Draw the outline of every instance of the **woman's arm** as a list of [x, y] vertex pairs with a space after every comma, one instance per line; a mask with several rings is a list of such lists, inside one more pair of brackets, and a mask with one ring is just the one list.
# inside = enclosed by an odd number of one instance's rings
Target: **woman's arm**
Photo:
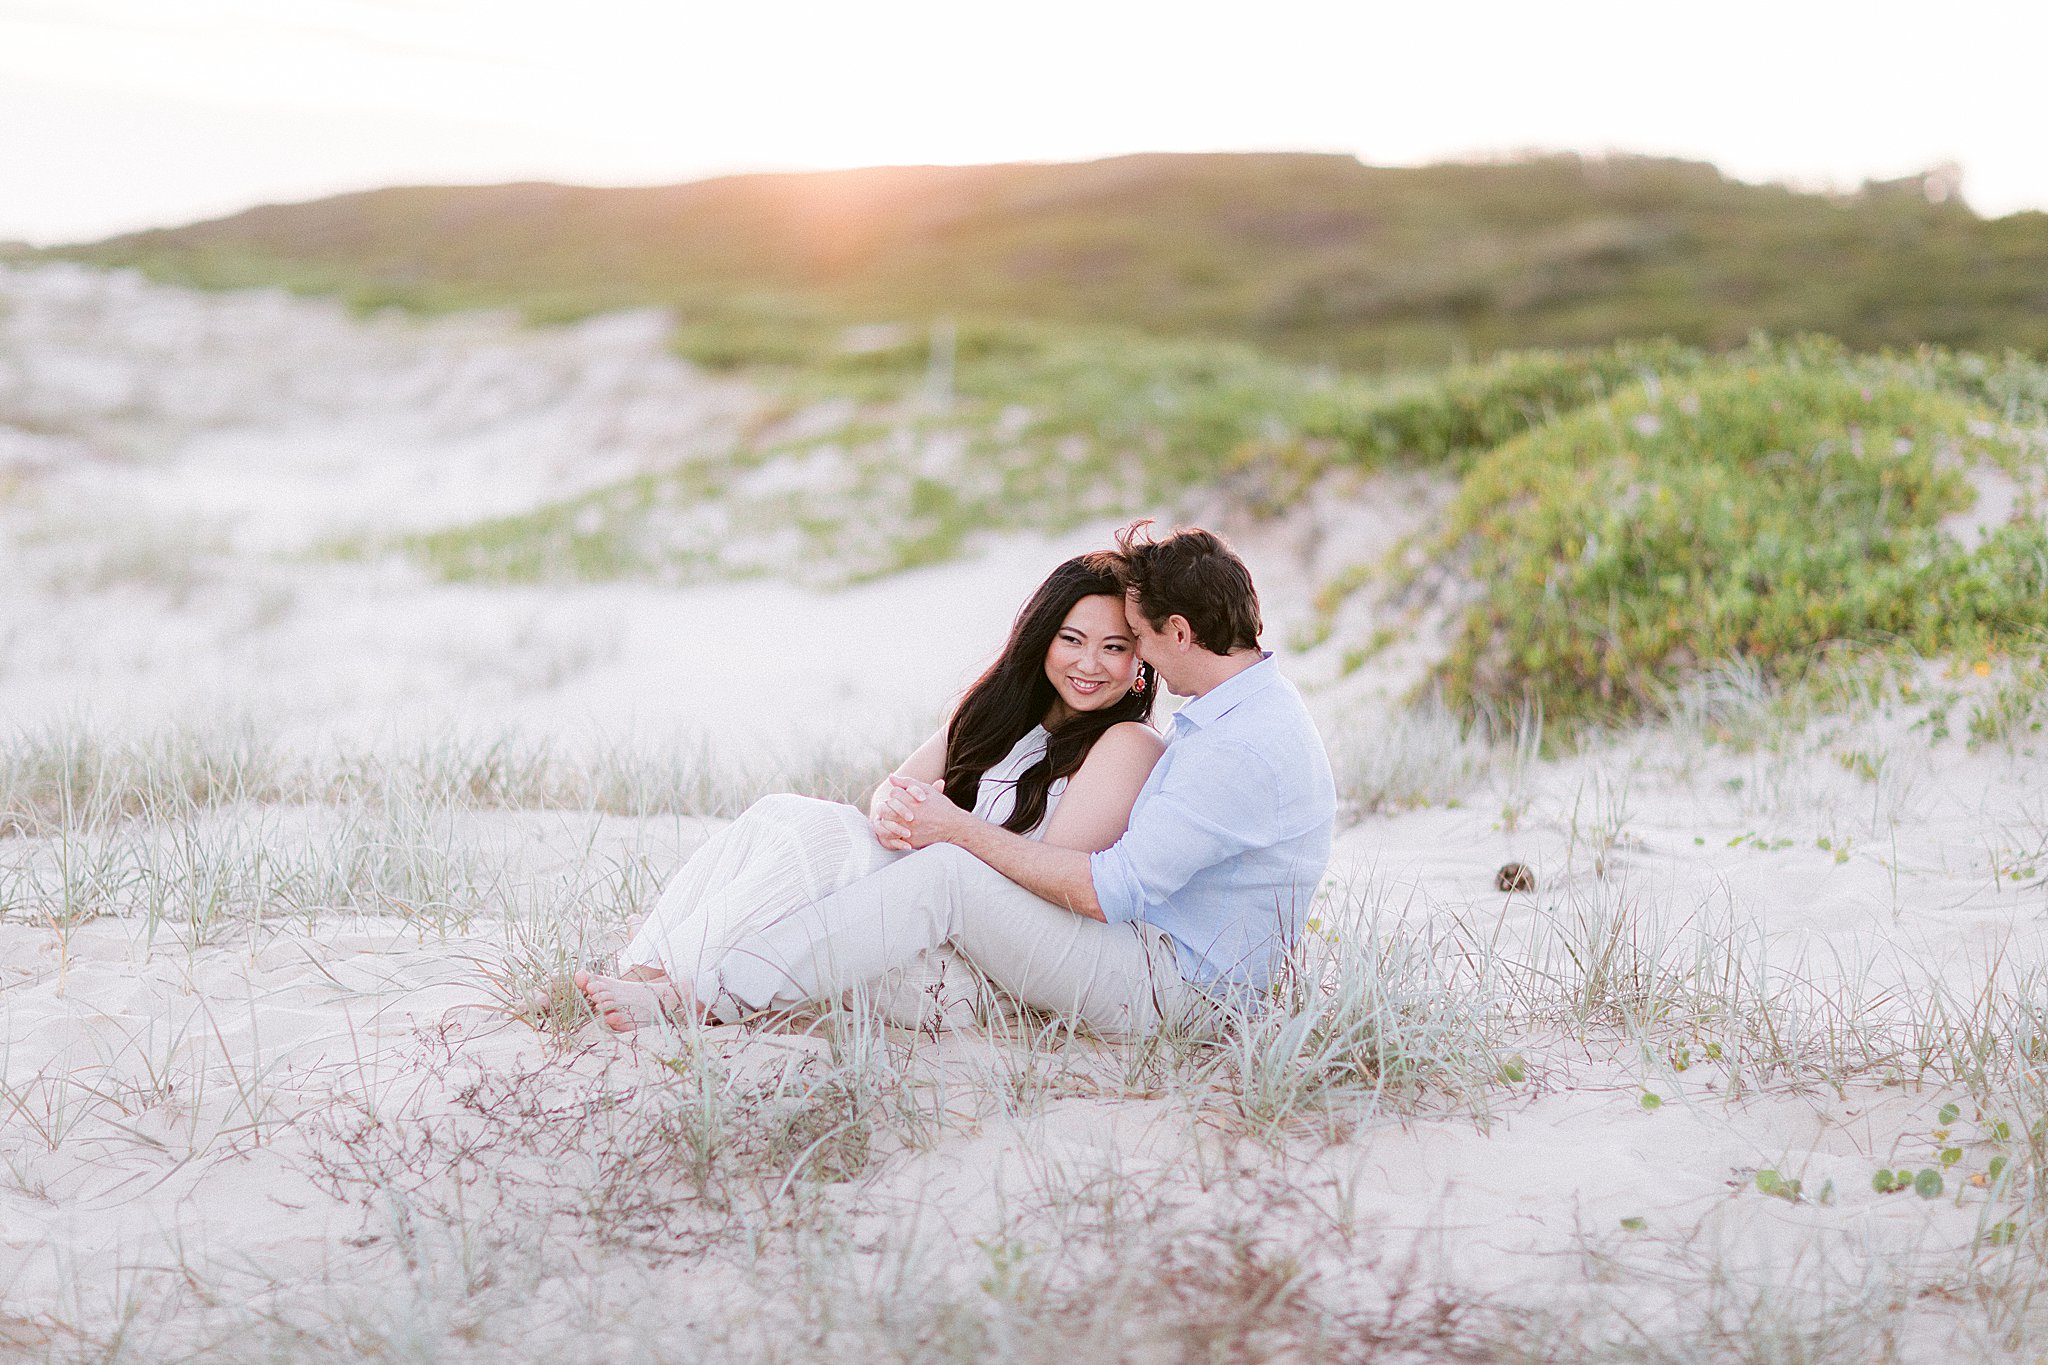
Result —
[[891, 776], [888, 783], [896, 794], [893, 805], [884, 809], [881, 819], [882, 841], [890, 848], [921, 849], [940, 842], [952, 842], [1039, 897], [1100, 922], [1105, 918], [1092, 882], [1091, 854], [1080, 850], [1055, 846], [1013, 833], [960, 809], [934, 788], [910, 779]]
[[1164, 739], [1148, 725], [1133, 721], [1115, 725], [1098, 738], [1077, 772], [1072, 777], [1046, 825], [1042, 842], [1048, 845], [1091, 853], [1110, 847], [1126, 830], [1137, 795], [1164, 751]]
[[1039, 897], [1099, 922], [1106, 919], [1094, 883], [1090, 854], [1112, 846], [1125, 832], [1137, 795], [1164, 749], [1164, 740], [1146, 726], [1133, 722], [1118, 725], [1099, 739], [1062, 796], [1042, 841], [1025, 838], [958, 809], [939, 792], [908, 778], [892, 778], [885, 784], [896, 796], [879, 811], [887, 831], [883, 841], [891, 848], [923, 848], [939, 842], [954, 843]]

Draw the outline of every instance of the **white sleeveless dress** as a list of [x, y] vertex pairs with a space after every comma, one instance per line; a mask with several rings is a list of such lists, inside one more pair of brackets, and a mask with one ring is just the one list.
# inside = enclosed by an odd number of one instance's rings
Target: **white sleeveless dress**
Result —
[[[883, 848], [873, 836], [866, 813], [851, 805], [790, 794], [774, 794], [757, 801], [693, 854], [671, 882], [619, 958], [620, 968], [658, 966], [672, 981], [696, 988], [726, 951], [793, 911], [881, 869], [904, 854]], [[989, 1003], [986, 983], [966, 960], [942, 946], [875, 983], [869, 995], [893, 1023], [936, 1030], [968, 1023]], [[1024, 772], [1044, 757], [1049, 735], [1037, 725], [981, 777], [973, 813], [1000, 825], [1014, 810], [1016, 784]], [[1049, 786], [1045, 814], [1025, 837], [1040, 838], [1068, 783], [1063, 777]]]

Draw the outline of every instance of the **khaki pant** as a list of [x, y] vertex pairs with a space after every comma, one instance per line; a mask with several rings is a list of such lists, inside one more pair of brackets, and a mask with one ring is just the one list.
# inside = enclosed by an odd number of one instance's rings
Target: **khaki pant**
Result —
[[1171, 938], [1145, 924], [1106, 925], [1038, 898], [955, 846], [937, 845], [902, 857], [838, 891], [788, 913], [734, 943], [698, 979], [699, 999], [728, 1021], [756, 1009], [788, 1007], [871, 985], [932, 949], [950, 944], [996, 986], [1029, 1006], [1079, 1019], [1105, 1035], [1143, 1035], [1187, 1003]]

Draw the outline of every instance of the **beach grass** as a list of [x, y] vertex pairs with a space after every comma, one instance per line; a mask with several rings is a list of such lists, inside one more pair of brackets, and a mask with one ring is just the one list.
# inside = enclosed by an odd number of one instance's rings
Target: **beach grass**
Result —
[[[525, 994], [606, 957], [711, 819], [754, 789], [735, 777], [692, 790], [604, 775], [613, 758], [509, 741], [313, 759], [255, 731], [31, 732], [11, 747], [0, 933], [53, 950], [8, 992], [14, 1017], [68, 1019], [5, 1048], [2, 1198], [39, 1217], [140, 1180], [215, 1192], [217, 1211], [261, 1189], [318, 1219], [280, 1240], [222, 1212], [175, 1234], [60, 1232], [46, 1252], [15, 1248], [4, 1341], [21, 1358], [333, 1359], [398, 1352], [458, 1359], [586, 1345], [623, 1360], [702, 1350], [760, 1361], [823, 1348], [856, 1359], [1155, 1359], [1268, 1359], [1681, 1360], [1921, 1358], [1930, 1341], [1964, 1341], [1982, 1358], [2028, 1360], [2048, 1338], [2039, 1297], [2048, 965], [2018, 942], [1988, 957], [1962, 952], [1917, 905], [1964, 890], [1972, 827], [2002, 820], [2017, 846], [2041, 834], [2024, 752], [1914, 728], [1929, 701], [1910, 679], [1839, 685], [1829, 705], [1738, 671], [1668, 722], [1546, 757], [1529, 726], [1474, 736], [1441, 709], [1418, 714], [1401, 781], [1356, 831], [1271, 998], [1121, 1046], [1028, 1011], [938, 1037], [887, 1027], [858, 1003], [834, 1003], [742, 1031], [679, 1027], [616, 1047], [571, 997], [535, 1011]], [[1979, 767], [1977, 809], [1907, 836], [1902, 911], [1829, 948], [1778, 927], [1750, 891], [1749, 861], [1881, 887], [1859, 829], [1853, 856], [1741, 837], [1751, 816], [1721, 777], [1774, 754], [1791, 763], [1850, 738], [1890, 762], [1941, 745]], [[1460, 795], [1498, 780], [1521, 795], [1520, 825], [1481, 837], [1535, 868], [1534, 890], [1496, 892], [1484, 861], [1471, 881], [1389, 856], [1491, 808]], [[1508, 1198], [1533, 1238], [1486, 1236], [1471, 1221]], [[1775, 806], [1782, 831], [1826, 813], [1812, 788]], [[1830, 764], [1842, 792], [1868, 780]]]
[[[0, 1360], [621, 1360], [2036, 1361], [2048, 1347], [2048, 1085], [2041, 643], [2024, 598], [2044, 388], [2035, 363], [1932, 352], [1873, 357], [1815, 341], [1526, 353], [1418, 377], [1344, 377], [1205, 340], [1152, 351], [1057, 327], [981, 333], [967, 324], [806, 341], [744, 451], [668, 488], [657, 475], [502, 521], [477, 561], [462, 536], [377, 541], [483, 583], [783, 571], [783, 564], [678, 560], [671, 515], [756, 513], [824, 583], [970, 554], [982, 523], [1030, 528], [1172, 492], [1226, 490], [1253, 531], [1317, 512], [1360, 471], [1429, 478], [1462, 528], [1336, 568], [1326, 636], [1300, 661], [1345, 801], [1334, 862], [1273, 987], [1121, 1043], [1027, 1008], [994, 1009], [976, 1030], [901, 1030], [856, 996], [732, 1029], [661, 1026], [626, 1044], [599, 1029], [566, 975], [607, 964], [672, 873], [727, 817], [779, 789], [851, 799], [902, 756], [863, 714], [839, 744], [733, 734], [669, 741], [567, 737], [566, 676], [657, 665], [663, 715], [688, 712], [675, 661], [540, 628], [534, 590], [404, 583], [367, 601], [402, 629], [361, 638], [319, 616], [383, 570], [194, 550], [99, 555], [86, 522], [40, 542], [36, 491], [5, 509], [32, 606], [0, 634], [7, 700], [48, 719], [0, 730]], [[1392, 686], [1390, 618], [1346, 614], [1376, 594], [1445, 626], [1452, 662], [1409, 698]], [[1692, 528], [1647, 516], [1619, 572], [1587, 477], [1682, 489]], [[1516, 611], [1549, 612], [1558, 654], [1499, 685], [1459, 687], [1456, 660], [1512, 633]], [[358, 695], [452, 645], [463, 719]], [[273, 718], [188, 663], [310, 662]], [[278, 583], [318, 619], [271, 654], [244, 651]], [[109, 606], [115, 647], [96, 655], [58, 625]], [[1946, 604], [1925, 634], [1877, 628], [1913, 596]], [[1681, 656], [1646, 601], [1701, 611]], [[1507, 612], [1485, 640], [1455, 632], [1466, 610]], [[1735, 547], [1773, 589], [1713, 566]], [[1318, 649], [1361, 654], [1315, 682]], [[784, 678], [754, 674], [771, 716]]]

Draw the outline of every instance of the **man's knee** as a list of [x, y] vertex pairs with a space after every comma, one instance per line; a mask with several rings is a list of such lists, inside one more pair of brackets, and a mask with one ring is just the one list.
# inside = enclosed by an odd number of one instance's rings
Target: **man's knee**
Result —
[[1016, 885], [971, 853], [953, 844], [936, 844], [909, 854], [896, 865], [915, 885], [923, 888], [934, 904], [945, 907], [950, 927], [958, 929], [962, 916], [971, 916], [988, 901], [1005, 899], [1005, 893], [1021, 893]]
[[907, 865], [915, 867], [920, 874], [950, 882], [964, 884], [982, 875], [998, 875], [978, 858], [957, 845], [940, 843], [909, 853], [903, 862]]

